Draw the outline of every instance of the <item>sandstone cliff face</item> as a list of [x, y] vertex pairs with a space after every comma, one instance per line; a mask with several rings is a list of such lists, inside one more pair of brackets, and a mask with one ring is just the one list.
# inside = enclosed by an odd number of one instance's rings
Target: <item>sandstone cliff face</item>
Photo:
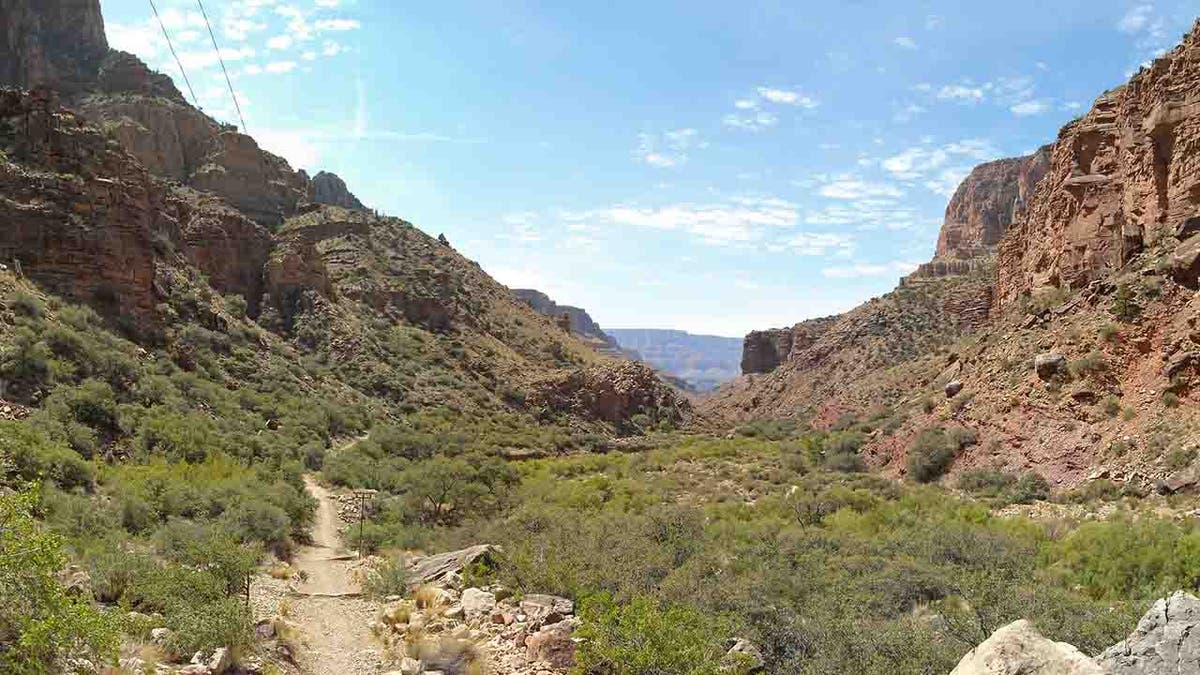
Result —
[[823, 335], [835, 322], [837, 316], [808, 320], [788, 328], [753, 331], [746, 336], [743, 342], [741, 368], [742, 374], [768, 373], [788, 361], [791, 355], [807, 349]]
[[957, 188], [947, 207], [937, 244], [935, 259], [969, 259], [988, 254], [999, 241], [1017, 214], [1023, 211], [1033, 188], [1044, 175], [1049, 165], [1049, 148], [1042, 148], [1033, 154], [1025, 157], [998, 160], [977, 166]]
[[561, 317], [566, 317], [570, 332], [588, 340], [598, 351], [614, 356], [624, 356], [615, 339], [605, 333], [583, 308], [558, 304], [546, 294], [534, 289], [512, 289], [512, 296], [540, 314], [557, 319]]
[[0, 0], [0, 84], [26, 88], [38, 85], [58, 92], [66, 105], [103, 124], [151, 172], [221, 196], [260, 224], [275, 228], [308, 201], [362, 209], [362, 205], [336, 176], [322, 172], [311, 181], [304, 172], [293, 171], [285, 160], [259, 148], [253, 138], [217, 122], [189, 104], [167, 76], [152, 71], [134, 55], [108, 49], [98, 0]]
[[0, 0], [0, 82], [26, 88], [45, 86], [71, 93], [86, 89], [94, 82], [98, 68], [108, 51], [99, 4], [96, 0]]
[[[351, 209], [361, 210], [366, 208], [349, 190], [345, 182], [335, 174], [329, 172], [319, 171], [307, 184], [308, 190], [307, 199], [314, 203], [330, 205]], [[300, 171], [301, 175], [307, 178], [306, 172]]]
[[162, 292], [159, 282], [159, 268], [188, 261], [206, 274], [217, 291], [244, 294], [253, 307], [261, 289], [261, 270], [271, 243], [266, 231], [217, 199], [174, 187], [150, 175], [136, 159], [85, 120], [55, 106], [48, 95], [0, 89], [0, 145], [11, 160], [0, 162], [0, 251], [0, 260], [19, 263], [23, 272], [57, 294], [94, 304], [133, 320], [139, 329], [152, 330], [156, 322], [155, 309]]
[[1087, 114], [1063, 128], [1052, 148], [1049, 171], [1032, 195], [1025, 217], [1019, 219], [1001, 243], [998, 285], [1000, 303], [1012, 303], [1022, 295], [1052, 286], [1079, 288], [1108, 271], [1116, 269], [1147, 245], [1152, 245], [1194, 226], [1200, 216], [1200, 53], [1200, 23], [1179, 46], [1138, 73], [1130, 82], [1102, 95]]
[[684, 421], [691, 413], [690, 404], [669, 386], [663, 383], [651, 368], [640, 362], [606, 362], [554, 376], [534, 385], [530, 403], [551, 412], [570, 413], [587, 419], [603, 421], [627, 429], [635, 416], [644, 415], [653, 423], [668, 422], [674, 424]]

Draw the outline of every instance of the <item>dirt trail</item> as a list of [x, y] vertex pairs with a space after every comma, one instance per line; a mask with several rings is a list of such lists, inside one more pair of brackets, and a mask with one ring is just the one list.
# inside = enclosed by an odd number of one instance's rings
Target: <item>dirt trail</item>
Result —
[[292, 599], [294, 620], [301, 631], [305, 648], [300, 655], [299, 664], [303, 672], [313, 675], [371, 674], [381, 671], [380, 645], [374, 640], [368, 627], [376, 611], [375, 605], [359, 597], [359, 589], [349, 573], [349, 566], [354, 557], [341, 550], [336, 505], [327, 491], [312, 478], [305, 476], [307, 491], [319, 501], [313, 531], [313, 545], [302, 547], [296, 558], [297, 565], [307, 576]]

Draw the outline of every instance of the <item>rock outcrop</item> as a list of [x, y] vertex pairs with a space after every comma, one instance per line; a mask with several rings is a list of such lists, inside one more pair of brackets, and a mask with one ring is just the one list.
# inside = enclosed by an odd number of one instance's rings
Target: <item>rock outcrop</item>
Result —
[[1025, 216], [1018, 219], [1000, 244], [998, 293], [1001, 304], [1013, 303], [1023, 295], [1054, 286], [1080, 288], [1105, 273], [1121, 266], [1140, 250], [1189, 231], [1200, 217], [1200, 171], [1195, 160], [1200, 144], [1200, 22], [1177, 47], [1138, 72], [1128, 83], [1101, 95], [1087, 114], [1063, 127], [1051, 149], [1049, 170], [1031, 197]]
[[1135, 630], [1123, 641], [1105, 650], [1096, 660], [1110, 675], [1159, 675], [1200, 672], [1200, 599], [1181, 590], [1168, 597], [1158, 600], [1140, 620]]
[[808, 320], [788, 328], [753, 331], [744, 338], [741, 365], [742, 374], [768, 373], [787, 361], [791, 355], [807, 349], [826, 333], [839, 317], [834, 316]]
[[936, 247], [935, 260], [946, 259], [966, 260], [986, 255], [992, 251], [1014, 219], [1014, 215], [1022, 212], [1035, 186], [1044, 175], [1049, 165], [1049, 148], [1045, 146], [1029, 156], [997, 160], [977, 166], [960, 184], [948, 204]]
[[81, 91], [91, 87], [96, 77], [98, 68], [109, 50], [106, 40], [99, 2], [95, 0], [0, 0], [0, 83], [26, 88], [46, 87], [69, 93]]
[[264, 229], [218, 199], [173, 186], [150, 175], [138, 161], [85, 120], [55, 106], [49, 94], [0, 89], [0, 146], [12, 161], [0, 162], [0, 191], [7, 197], [0, 202], [0, 259], [18, 262], [23, 273], [59, 295], [98, 305], [109, 313], [128, 317], [142, 332], [153, 331], [157, 302], [168, 292], [164, 268], [187, 261], [206, 274], [217, 291], [243, 294], [252, 306], [257, 304], [270, 240]]
[[284, 159], [261, 149], [253, 138], [216, 121], [190, 105], [167, 76], [152, 71], [134, 55], [108, 49], [98, 0], [0, 0], [0, 84], [24, 88], [41, 87], [58, 92], [65, 105], [102, 124], [151, 172], [221, 196], [254, 220], [275, 228], [307, 202], [364, 208], [337, 176], [322, 172], [311, 180], [304, 172], [294, 171]]
[[676, 424], [691, 416], [691, 405], [671, 387], [662, 382], [652, 369], [643, 363], [626, 361], [609, 361], [551, 377], [533, 385], [530, 404], [549, 413], [570, 413], [586, 419], [603, 421], [628, 430], [636, 416], [646, 416], [651, 423], [667, 422]]
[[[335, 174], [319, 170], [308, 183], [308, 200], [314, 203], [338, 206], [349, 209], [362, 210], [366, 208], [349, 190], [345, 182]], [[301, 176], [308, 177], [305, 173], [301, 171]]]
[[1066, 643], [1051, 641], [1040, 634], [1028, 621], [1019, 620], [998, 629], [982, 643], [966, 654], [950, 675], [1104, 675], [1105, 671], [1091, 659], [1073, 646]]
[[604, 332], [583, 308], [558, 304], [544, 293], [535, 289], [512, 289], [513, 297], [540, 314], [558, 320], [565, 318], [566, 328], [573, 334], [588, 341], [600, 352], [612, 356], [622, 357], [627, 355], [621, 349], [616, 340]]

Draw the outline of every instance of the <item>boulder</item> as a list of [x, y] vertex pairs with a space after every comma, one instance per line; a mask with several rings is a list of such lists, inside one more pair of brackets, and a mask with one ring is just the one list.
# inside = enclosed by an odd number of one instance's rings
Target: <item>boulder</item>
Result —
[[170, 637], [171, 633], [170, 629], [163, 627], [159, 627], [151, 630], [150, 633], [152, 643], [160, 646], [164, 645]]
[[1043, 636], [1026, 620], [1019, 620], [1000, 628], [978, 646], [966, 654], [950, 675], [1104, 675], [1105, 671], [1094, 661], [1073, 646], [1065, 643], [1051, 641]]
[[1043, 380], [1050, 380], [1062, 373], [1066, 371], [1067, 361], [1065, 356], [1059, 353], [1053, 352], [1048, 352], [1037, 355], [1034, 360], [1034, 365], [1035, 371], [1039, 378]]
[[216, 649], [209, 658], [207, 664], [209, 671], [214, 675], [222, 675], [232, 667], [232, 656], [227, 648], [222, 647]]
[[555, 668], [569, 669], [574, 665], [575, 649], [575, 643], [572, 637], [573, 625], [568, 619], [544, 627], [534, 634], [525, 639], [527, 659], [532, 662], [544, 662]]
[[1109, 648], [1097, 657], [1097, 661], [1112, 675], [1156, 675], [1160, 673], [1178, 675], [1200, 673], [1200, 599], [1181, 590], [1168, 597], [1159, 599], [1141, 619], [1133, 632], [1123, 641]]
[[489, 592], [476, 588], [467, 588], [462, 594], [461, 605], [466, 618], [469, 620], [488, 615], [495, 608], [497, 601], [495, 595]]
[[1200, 236], [1192, 236], [1178, 247], [1169, 259], [1170, 273], [1176, 282], [1188, 288], [1195, 289], [1200, 285]]
[[734, 638], [721, 662], [721, 670], [736, 675], [749, 675], [762, 672], [765, 664], [761, 651], [751, 642], [742, 638]]
[[500, 548], [487, 544], [481, 544], [458, 550], [415, 559], [410, 562], [409, 575], [410, 583], [417, 585], [445, 582], [458, 578], [465, 567], [478, 563], [487, 563], [493, 560]]
[[557, 596], [538, 594], [532, 594], [523, 597], [520, 603], [520, 610], [531, 623], [540, 624], [556, 623], [564, 618], [573, 614], [574, 605], [571, 600]]
[[953, 380], [945, 385], [944, 392], [947, 398], [955, 397], [963, 388], [963, 383], [958, 380]]

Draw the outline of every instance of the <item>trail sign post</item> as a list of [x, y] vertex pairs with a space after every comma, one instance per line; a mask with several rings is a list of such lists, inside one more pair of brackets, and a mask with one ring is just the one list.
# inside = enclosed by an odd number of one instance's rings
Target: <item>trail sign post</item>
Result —
[[363, 530], [365, 518], [365, 506], [367, 497], [377, 494], [377, 491], [372, 489], [358, 489], [353, 492], [359, 499], [359, 531], [357, 553], [360, 560], [363, 556]]

